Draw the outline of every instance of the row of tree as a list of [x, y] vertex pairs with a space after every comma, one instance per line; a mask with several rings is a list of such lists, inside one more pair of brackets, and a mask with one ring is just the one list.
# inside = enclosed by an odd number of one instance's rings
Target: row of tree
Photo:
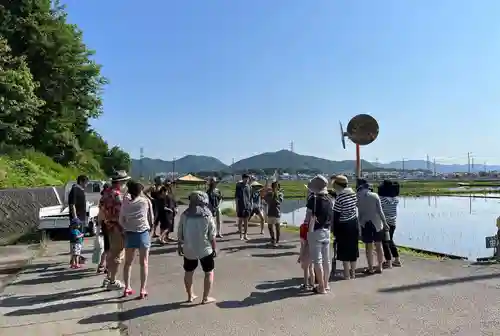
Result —
[[101, 74], [101, 67], [89, 58], [95, 53], [83, 43], [82, 33], [76, 25], [68, 23], [64, 6], [50, 0], [17, 0], [13, 1], [2, 1], [0, 5], [0, 144], [5, 148], [31, 148], [44, 153], [63, 165], [76, 165], [91, 173], [104, 172], [109, 175], [114, 169], [130, 169], [130, 156], [118, 147], [110, 147], [99, 134], [90, 127], [90, 120], [99, 117], [102, 113], [102, 90], [107, 81]]

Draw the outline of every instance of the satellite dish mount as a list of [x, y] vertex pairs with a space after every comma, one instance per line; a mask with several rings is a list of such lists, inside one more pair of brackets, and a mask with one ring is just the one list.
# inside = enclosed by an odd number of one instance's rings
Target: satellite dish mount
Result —
[[373, 142], [377, 138], [379, 131], [379, 125], [375, 118], [367, 114], [358, 114], [350, 120], [347, 126], [345, 133], [341, 122], [339, 122], [340, 127], [341, 143], [344, 149], [346, 149], [345, 137], [351, 140], [356, 146], [356, 177], [361, 179], [361, 169], [360, 146], [365, 146]]

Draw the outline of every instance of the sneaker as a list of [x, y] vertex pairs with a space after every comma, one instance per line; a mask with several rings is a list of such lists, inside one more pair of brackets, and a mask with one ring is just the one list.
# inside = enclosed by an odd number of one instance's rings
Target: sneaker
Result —
[[102, 283], [101, 287], [104, 288], [105, 288], [109, 285], [110, 281], [108, 278], [105, 278]]
[[216, 237], [219, 238], [223, 238], [223, 235], [221, 234], [217, 234]]
[[124, 288], [124, 284], [119, 281], [120, 280], [116, 280], [113, 282], [109, 282], [106, 288], [106, 289], [110, 291], [115, 290], [119, 290]]

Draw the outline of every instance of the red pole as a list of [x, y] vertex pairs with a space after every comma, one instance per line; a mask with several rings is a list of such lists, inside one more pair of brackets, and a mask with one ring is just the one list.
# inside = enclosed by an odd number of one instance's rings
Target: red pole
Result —
[[356, 144], [356, 176], [358, 179], [361, 178], [361, 167], [360, 150], [360, 145], [358, 144]]

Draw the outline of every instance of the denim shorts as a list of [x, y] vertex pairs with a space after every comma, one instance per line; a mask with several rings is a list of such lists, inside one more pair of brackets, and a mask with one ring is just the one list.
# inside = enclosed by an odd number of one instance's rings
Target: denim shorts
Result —
[[150, 248], [151, 243], [150, 240], [150, 232], [151, 231], [148, 230], [141, 232], [133, 232], [127, 231], [125, 234], [125, 248], [135, 248], [139, 249]]
[[308, 233], [308, 240], [311, 262], [314, 264], [322, 264], [324, 260], [330, 262], [330, 229], [319, 229]]

